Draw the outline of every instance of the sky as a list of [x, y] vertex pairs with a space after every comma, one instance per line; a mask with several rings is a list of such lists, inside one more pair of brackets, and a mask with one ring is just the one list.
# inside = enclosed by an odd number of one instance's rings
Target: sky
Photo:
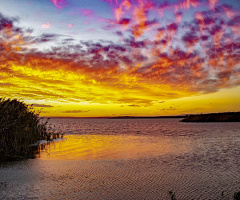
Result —
[[186, 114], [240, 111], [240, 0], [105, 0], [1, 0], [0, 7], [0, 97], [18, 99], [30, 105], [43, 116], [80, 117], [148, 116], [182, 115]]

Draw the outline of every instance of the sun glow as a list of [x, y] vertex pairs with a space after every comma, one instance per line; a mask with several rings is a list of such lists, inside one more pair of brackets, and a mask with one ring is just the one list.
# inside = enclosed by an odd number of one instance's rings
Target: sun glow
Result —
[[[35, 25], [33, 30], [19, 25], [20, 19], [7, 17], [0, 13], [0, 54], [0, 96], [8, 98], [18, 98], [29, 104], [33, 104], [35, 109], [41, 110], [41, 115], [48, 116], [74, 116], [81, 117], [129, 115], [143, 116], [174, 115], [189, 113], [229, 111], [239, 111], [239, 96], [234, 94], [239, 92], [240, 78], [239, 49], [239, 32], [240, 22], [239, 3], [229, 2], [229, 4], [223, 4], [217, 0], [203, 2], [194, 0], [175, 0], [163, 3], [158, 1], [134, 0], [114, 0], [96, 1], [103, 11], [97, 6], [90, 5], [81, 7], [78, 2], [59, 0], [51, 0], [45, 6], [58, 16], [50, 18], [46, 11], [46, 16], [42, 21], [37, 19], [38, 29]], [[227, 92], [228, 96], [223, 99], [221, 95]], [[96, 34], [94, 40], [90, 34]], [[68, 27], [67, 32], [61, 32]], [[89, 40], [81, 39], [85, 37]]]

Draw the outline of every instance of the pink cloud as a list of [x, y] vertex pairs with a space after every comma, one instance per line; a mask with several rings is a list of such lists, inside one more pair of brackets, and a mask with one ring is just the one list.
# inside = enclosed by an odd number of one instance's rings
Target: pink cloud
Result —
[[177, 22], [181, 22], [182, 18], [182, 12], [179, 12], [175, 14], [176, 20]]
[[44, 23], [46, 24], [42, 24], [42, 26], [40, 26], [44, 29], [47, 29], [51, 27], [49, 26], [51, 26], [49, 22]]
[[220, 0], [209, 0], [209, 5], [211, 9], [214, 9], [215, 8], [215, 4]]
[[58, 9], [61, 9], [66, 5], [65, 0], [51, 0]]

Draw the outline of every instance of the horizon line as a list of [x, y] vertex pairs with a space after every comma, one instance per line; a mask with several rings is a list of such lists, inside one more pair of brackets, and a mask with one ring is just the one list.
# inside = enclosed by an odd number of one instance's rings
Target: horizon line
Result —
[[48, 118], [181, 118], [185, 117], [189, 115], [202, 115], [213, 114], [236, 113], [240, 113], [240, 111], [236, 111], [232, 112], [233, 111], [230, 111], [226, 112], [222, 112], [206, 113], [197, 113], [193, 114], [189, 113], [188, 114], [172, 115], [166, 115], [150, 116], [133, 116], [129, 115], [117, 116], [101, 116], [85, 117], [68, 116], [41, 116], [39, 117]]

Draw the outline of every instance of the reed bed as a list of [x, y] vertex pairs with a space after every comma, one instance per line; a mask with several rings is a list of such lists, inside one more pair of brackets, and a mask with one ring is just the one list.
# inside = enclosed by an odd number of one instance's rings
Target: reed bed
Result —
[[8, 157], [25, 158], [34, 157], [38, 150], [39, 149], [30, 145], [36, 143], [40, 140], [50, 140], [58, 137], [61, 135], [58, 133], [54, 133], [48, 130], [47, 129], [48, 119], [43, 121], [43, 118], [39, 117], [39, 111], [38, 113], [33, 110], [33, 107], [28, 105], [23, 102], [19, 101], [16, 99], [11, 100], [11, 99], [0, 98], [0, 158]]

